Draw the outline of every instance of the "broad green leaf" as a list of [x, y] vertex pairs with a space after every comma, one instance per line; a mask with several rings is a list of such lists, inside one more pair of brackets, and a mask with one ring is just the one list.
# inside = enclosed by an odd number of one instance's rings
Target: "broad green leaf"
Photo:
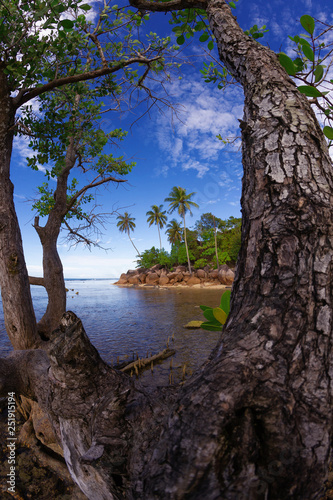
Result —
[[279, 52], [279, 61], [281, 65], [282, 65], [289, 75], [294, 76], [295, 76], [296, 72], [296, 68], [292, 59], [287, 56], [286, 54], [281, 52], [280, 54]]
[[313, 18], [311, 16], [307, 15], [303, 15], [300, 19], [300, 22], [303, 28], [311, 35], [313, 34], [315, 26], [315, 22]]
[[70, 31], [72, 30], [74, 26], [74, 22], [68, 19], [65, 19], [59, 22], [60, 27], [61, 25], [66, 31]]
[[209, 36], [210, 35], [206, 32], [205, 32], [200, 36], [199, 40], [200, 42], [204, 42], [208, 40]]
[[314, 61], [314, 54], [310, 46], [305, 44], [303, 46], [302, 44], [302, 49], [305, 56], [312, 62]]
[[202, 305], [200, 305], [200, 308], [204, 311], [207, 309], [211, 309], [211, 307]]
[[330, 140], [333, 140], [333, 128], [328, 126], [326, 126], [323, 128], [323, 132], [326, 137]]
[[213, 309], [213, 314], [216, 320], [223, 325], [225, 324], [227, 318], [227, 314], [220, 308], [218, 307]]
[[310, 46], [310, 45], [309, 41], [303, 38], [300, 38], [299, 36], [299, 42], [303, 47], [303, 45], [307, 45]]
[[91, 8], [91, 5], [87, 4], [81, 4], [83, 5], [79, 5], [79, 8], [85, 11], [87, 11], [91, 10], [92, 6]]
[[184, 35], [182, 35], [178, 37], [177, 40], [177, 44], [179, 45], [183, 45], [185, 41]]
[[322, 93], [316, 88], [312, 86], [310, 86], [304, 85], [306, 86], [301, 86], [297, 87], [300, 92], [308, 97], [321, 97], [322, 95]]
[[223, 311], [228, 315], [230, 311], [230, 300], [231, 292], [230, 290], [226, 290], [223, 294], [221, 300], [220, 306]]
[[211, 322], [205, 322], [201, 324], [201, 328], [210, 331], [221, 331], [222, 327], [220, 324], [218, 327], [218, 325], [210, 323]]
[[296, 72], [302, 71], [304, 68], [304, 63], [302, 59], [298, 57], [299, 58], [297, 58], [293, 61], [296, 68]]
[[315, 78], [315, 83], [319, 82], [322, 78], [324, 73], [324, 66], [320, 65], [318, 65], [315, 70], [314, 72]]
[[235, 3], [232, 1], [230, 1], [229, 4], [230, 7], [235, 9], [236, 7]]
[[213, 40], [210, 40], [208, 44], [208, 49], [211, 50], [214, 48], [214, 44]]
[[214, 323], [214, 322], [216, 323], [215, 317], [213, 313], [213, 308], [207, 308], [203, 313], [205, 318], [210, 322]]

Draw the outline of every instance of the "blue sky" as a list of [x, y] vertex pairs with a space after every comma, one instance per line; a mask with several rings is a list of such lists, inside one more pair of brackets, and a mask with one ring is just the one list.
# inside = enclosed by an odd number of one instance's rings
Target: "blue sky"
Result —
[[[206, 211], [224, 219], [230, 216], [241, 217], [240, 205], [242, 170], [240, 144], [239, 138], [231, 146], [225, 145], [215, 137], [219, 134], [230, 138], [239, 136], [238, 120], [242, 118], [243, 95], [240, 87], [232, 86], [223, 92], [212, 85], [204, 82], [199, 71], [206, 56], [203, 51], [206, 45], [195, 42], [184, 50], [184, 54], [193, 57], [195, 62], [182, 68], [182, 79], [176, 78], [166, 85], [172, 104], [181, 106], [178, 118], [167, 108], [162, 113], [155, 109], [135, 123], [123, 143], [120, 151], [128, 158], [138, 163], [127, 177], [128, 183], [101, 190], [98, 202], [101, 206], [101, 212], [111, 212], [116, 208], [121, 212], [128, 211], [136, 220], [136, 227], [132, 237], [139, 251], [159, 245], [157, 226], [147, 227], [146, 214], [153, 204], [168, 206], [164, 201], [175, 184], [197, 194], [192, 198], [199, 206], [188, 219], [187, 224], [190, 228]], [[276, 51], [291, 52], [288, 36], [302, 32], [298, 21], [301, 15], [308, 14], [332, 24], [333, 16], [330, 0], [315, 2], [311, 0], [286, 1], [239, 0], [235, 13], [241, 26], [246, 30], [254, 24], [266, 24], [269, 31], [262, 40]], [[117, 277], [128, 269], [135, 267], [136, 253], [127, 236], [118, 232], [115, 218], [105, 226], [100, 244], [111, 249], [106, 252], [98, 248], [86, 249], [82, 245], [73, 249], [60, 235], [58, 248], [63, 264], [66, 278], [104, 278]], [[12, 177], [16, 207], [21, 227], [25, 253], [29, 274], [36, 276], [42, 276], [42, 252], [38, 237], [32, 226], [35, 213], [31, 210], [31, 199], [36, 197], [36, 187], [45, 181], [43, 172], [32, 171], [26, 165], [26, 156], [30, 155], [27, 143], [23, 138], [16, 138], [12, 163]], [[107, 131], [119, 126], [128, 131], [131, 124], [143, 112], [139, 109], [120, 117], [114, 113], [103, 120]], [[162, 35], [169, 31], [168, 16], [159, 14], [151, 17], [148, 28]], [[165, 235], [162, 230], [162, 243], [166, 250], [170, 248]], [[177, 216], [170, 214], [169, 220]]]

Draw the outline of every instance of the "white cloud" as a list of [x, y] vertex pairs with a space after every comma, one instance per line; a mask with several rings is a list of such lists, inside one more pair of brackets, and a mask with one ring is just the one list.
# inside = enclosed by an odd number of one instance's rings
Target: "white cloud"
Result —
[[168, 89], [169, 94], [176, 100], [182, 104], [182, 111], [178, 114], [180, 120], [176, 120], [171, 124], [167, 115], [155, 115], [156, 121], [152, 126], [159, 148], [167, 155], [168, 163], [154, 170], [157, 174], [166, 176], [170, 168], [175, 167], [181, 168], [185, 171], [191, 169], [196, 170], [199, 178], [211, 171], [217, 161], [222, 151], [231, 150], [237, 150], [239, 141], [235, 144], [226, 146], [222, 141], [218, 140], [216, 136], [220, 134], [224, 138], [231, 138], [239, 135], [239, 121], [243, 112], [243, 94], [239, 87], [231, 87], [224, 92], [197, 79], [197, 75], [191, 76], [173, 82]]
[[[29, 138], [25, 136], [16, 136], [14, 139], [13, 147], [15, 152], [21, 157], [21, 159], [19, 163], [20, 166], [26, 167], [27, 163], [26, 159], [28, 158], [32, 158], [34, 156], [34, 152], [29, 147]], [[46, 168], [44, 166], [37, 164], [37, 166], [38, 170], [44, 173], [46, 172]]]

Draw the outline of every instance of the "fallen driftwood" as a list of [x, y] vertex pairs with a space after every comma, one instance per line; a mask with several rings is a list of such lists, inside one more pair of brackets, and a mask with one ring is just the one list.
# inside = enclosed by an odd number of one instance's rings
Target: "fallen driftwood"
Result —
[[121, 371], [126, 373], [132, 370], [142, 370], [149, 367], [153, 363], [156, 361], [160, 361], [166, 359], [171, 356], [177, 351], [167, 348], [162, 351], [152, 356], [144, 358], [139, 358], [135, 361], [127, 363], [123, 363], [115, 367]]

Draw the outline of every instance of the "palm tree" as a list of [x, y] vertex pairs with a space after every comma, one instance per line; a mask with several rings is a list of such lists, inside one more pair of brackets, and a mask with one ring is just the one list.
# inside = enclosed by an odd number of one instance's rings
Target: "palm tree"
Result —
[[120, 232], [126, 232], [132, 244], [140, 258], [141, 260], [141, 256], [138, 250], [132, 240], [130, 236], [130, 231], [134, 231], [135, 226], [136, 227], [134, 220], [136, 219], [129, 216], [132, 215], [125, 211], [124, 215], [120, 215], [116, 218], [120, 220], [117, 224], [118, 229], [119, 228]]
[[198, 205], [194, 202], [190, 200], [195, 193], [186, 194], [186, 189], [180, 187], [174, 186], [171, 191], [169, 195], [165, 200], [170, 203], [169, 213], [171, 213], [177, 209], [179, 215], [183, 218], [184, 228], [184, 238], [187, 255], [189, 271], [191, 275], [192, 273], [191, 266], [189, 256], [186, 233], [185, 214], [188, 210], [192, 216], [191, 208], [194, 207], [198, 208]]
[[168, 241], [174, 246], [177, 242], [181, 242], [182, 238], [183, 238], [182, 229], [180, 225], [176, 220], [177, 219], [173, 219], [166, 225], [167, 229], [166, 233], [168, 236]]
[[147, 211], [146, 216], [148, 216], [147, 221], [150, 227], [152, 224], [156, 224], [158, 228], [159, 239], [160, 243], [160, 251], [162, 248], [161, 241], [160, 228], [162, 229], [163, 227], [166, 223], [167, 219], [166, 214], [165, 216], [166, 211], [162, 211], [163, 205], [155, 205], [151, 206], [152, 210]]

